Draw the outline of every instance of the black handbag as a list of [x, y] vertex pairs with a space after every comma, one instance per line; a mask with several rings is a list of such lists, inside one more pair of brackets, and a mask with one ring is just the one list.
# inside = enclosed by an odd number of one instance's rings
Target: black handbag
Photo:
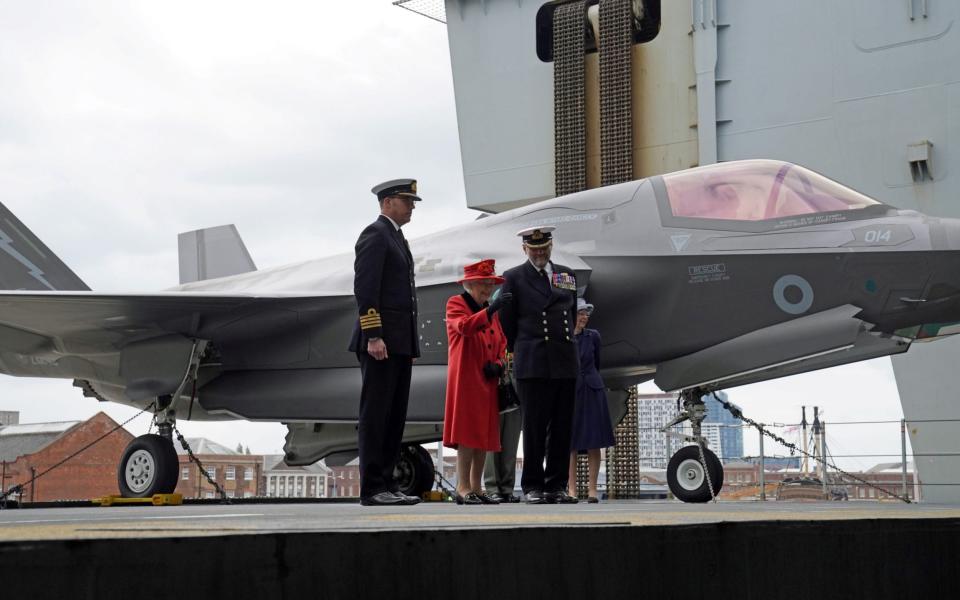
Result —
[[500, 414], [508, 413], [520, 408], [519, 398], [510, 377], [502, 377], [498, 385], [498, 410]]

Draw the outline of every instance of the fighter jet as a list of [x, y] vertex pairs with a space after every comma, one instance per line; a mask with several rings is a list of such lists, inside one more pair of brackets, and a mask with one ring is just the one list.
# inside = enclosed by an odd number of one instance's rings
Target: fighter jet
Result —
[[[599, 307], [591, 322], [603, 335], [602, 373], [613, 399], [622, 404], [628, 388], [651, 377], [662, 390], [679, 391], [693, 434], [671, 460], [667, 475], [672, 492], [683, 501], [704, 502], [720, 491], [723, 472], [719, 461], [700, 434], [704, 393], [909, 350], [910, 344], [960, 332], [960, 222], [893, 208], [798, 165], [769, 159], [716, 164], [582, 192], [491, 215], [410, 242], [416, 264], [422, 356], [414, 368], [404, 450], [398, 467], [406, 494], [429, 490], [434, 472], [428, 455], [417, 444], [441, 439], [447, 356], [444, 309], [447, 298], [462, 291], [456, 283], [465, 264], [493, 257], [502, 270], [525, 261], [516, 232], [536, 225], [555, 226], [553, 260], [576, 270], [578, 291]], [[93, 292], [5, 208], [0, 207], [0, 287], [11, 291], [0, 292], [0, 372], [16, 376], [70, 378], [87, 396], [152, 410], [161, 433], [137, 437], [125, 451], [118, 470], [118, 485], [125, 496], [146, 496], [175, 489], [178, 468], [170, 433], [177, 420], [240, 419], [286, 423], [286, 463], [307, 465], [333, 453], [355, 451], [360, 379], [357, 358], [345, 350], [358, 312], [352, 295], [353, 253], [257, 271], [234, 229], [227, 227], [181, 235], [181, 286], [160, 293], [100, 294]]]

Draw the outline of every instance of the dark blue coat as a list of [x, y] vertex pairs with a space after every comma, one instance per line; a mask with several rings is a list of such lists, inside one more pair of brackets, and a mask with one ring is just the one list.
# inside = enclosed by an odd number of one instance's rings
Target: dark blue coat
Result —
[[580, 370], [577, 387], [571, 442], [571, 451], [582, 451], [613, 446], [615, 441], [604, 385], [599, 372], [601, 340], [599, 332], [592, 329], [584, 329], [575, 339], [579, 350]]
[[554, 276], [564, 274], [574, 289], [565, 289], [552, 285], [542, 277], [528, 260], [521, 265], [508, 270], [503, 275], [505, 280], [501, 291], [513, 293], [513, 302], [502, 309], [500, 317], [502, 326], [508, 342], [508, 350], [514, 353], [514, 374], [516, 378], [575, 379], [579, 370], [577, 350], [573, 340], [576, 317], [576, 292], [574, 271], [565, 266], [552, 264]]
[[375, 337], [383, 338], [389, 355], [420, 356], [417, 326], [417, 303], [414, 276], [414, 261], [408, 245], [402, 235], [385, 216], [381, 215], [377, 220], [362, 231], [355, 247], [355, 266], [354, 293], [358, 306], [359, 313], [348, 350], [355, 352], [365, 352], [368, 339]]

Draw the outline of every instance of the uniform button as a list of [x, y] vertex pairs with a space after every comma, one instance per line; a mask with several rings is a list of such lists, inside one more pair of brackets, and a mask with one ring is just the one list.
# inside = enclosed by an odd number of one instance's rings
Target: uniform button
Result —
[[548, 332], [548, 328], [544, 328], [544, 332], [546, 333]]
[[548, 314], [544, 311], [543, 313], [542, 311], [542, 315], [545, 316]]
[[543, 320], [543, 324], [545, 325], [547, 324], [547, 320]]
[[548, 341], [549, 340], [549, 336], [545, 336], [545, 341]]
[[567, 335], [566, 338], [569, 342], [570, 338], [569, 335], [568, 337]]

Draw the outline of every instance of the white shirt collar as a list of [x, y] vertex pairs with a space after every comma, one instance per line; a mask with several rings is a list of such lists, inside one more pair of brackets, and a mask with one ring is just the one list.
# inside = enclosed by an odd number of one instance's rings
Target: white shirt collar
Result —
[[[543, 270], [547, 273], [548, 279], [552, 279], [553, 271], [552, 264], [549, 260], [543, 268]], [[539, 271], [540, 269], [529, 259], [530, 264], [534, 267], [535, 270]]]
[[394, 227], [396, 231], [400, 231], [400, 227], [393, 219], [386, 215], [381, 213], [385, 218], [387, 218]]

